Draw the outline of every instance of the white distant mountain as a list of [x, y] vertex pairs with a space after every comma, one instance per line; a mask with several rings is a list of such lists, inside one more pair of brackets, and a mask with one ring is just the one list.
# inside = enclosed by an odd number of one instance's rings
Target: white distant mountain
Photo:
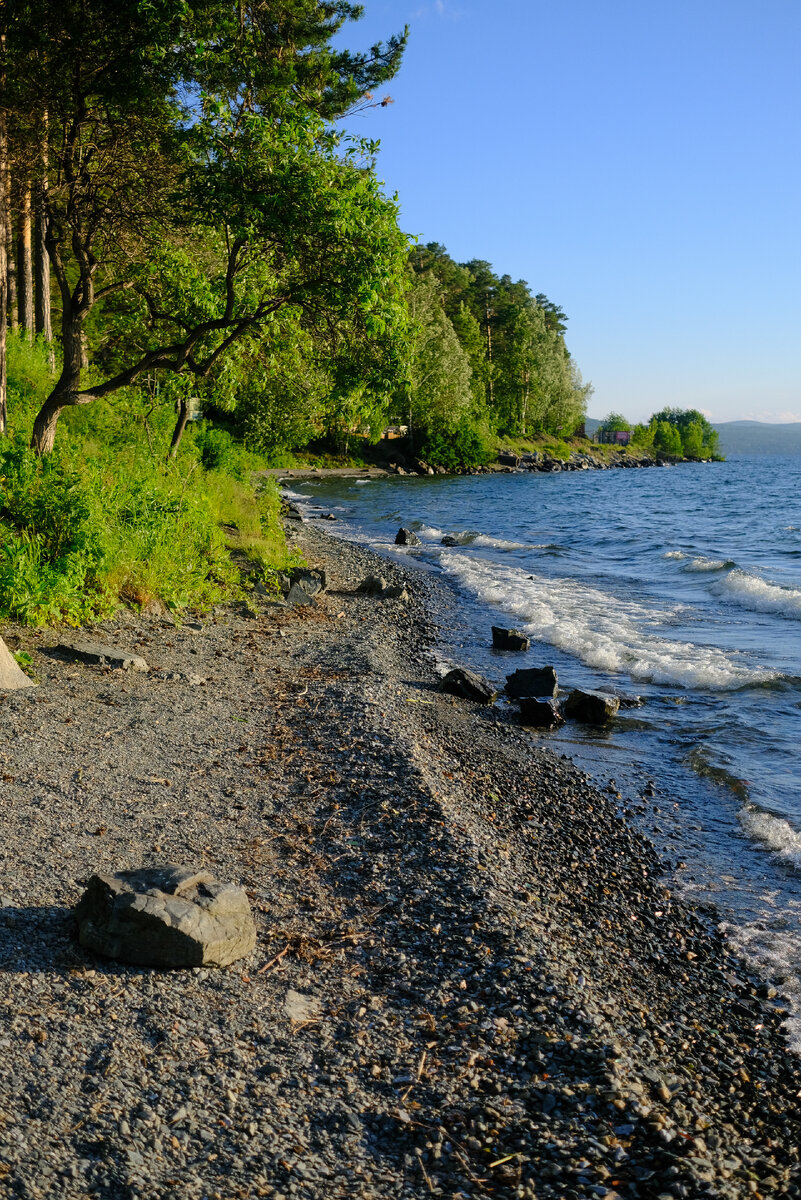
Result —
[[[776, 424], [745, 420], [716, 423], [712, 426], [718, 431], [720, 452], [724, 455], [739, 454], [765, 454], [772, 455], [801, 454], [801, 422]], [[586, 432], [591, 437], [601, 422], [597, 419], [588, 418], [585, 423]]]

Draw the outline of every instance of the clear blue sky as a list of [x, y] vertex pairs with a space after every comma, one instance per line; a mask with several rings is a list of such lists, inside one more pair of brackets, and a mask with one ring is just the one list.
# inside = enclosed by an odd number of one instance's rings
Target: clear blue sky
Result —
[[364, 20], [348, 27], [339, 40], [356, 50], [409, 24], [412, 35], [401, 72], [386, 88], [396, 103], [352, 119], [351, 130], [380, 139], [379, 175], [402, 202], [401, 226], [422, 241], [441, 241], [458, 262], [480, 257], [563, 306], [569, 318], [567, 342], [585, 377], [595, 384], [590, 416], [617, 410], [636, 421], [666, 404], [700, 408], [713, 419], [801, 420], [801, 153], [801, 3], [793, 0], [535, 0], [365, 0]]

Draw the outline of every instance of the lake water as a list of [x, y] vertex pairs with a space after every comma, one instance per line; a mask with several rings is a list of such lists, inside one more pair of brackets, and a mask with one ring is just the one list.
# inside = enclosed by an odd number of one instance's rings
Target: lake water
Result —
[[[558, 732], [532, 735], [573, 759], [604, 786], [616, 792], [675, 867], [677, 884], [697, 898], [713, 901], [732, 941], [781, 984], [795, 1010], [794, 1043], [801, 1047], [801, 457], [736, 457], [721, 464], [681, 464], [672, 468], [481, 476], [324, 481], [291, 485], [312, 519], [318, 505], [340, 518], [323, 528], [434, 571], [454, 590], [453, 613], [441, 630], [442, 658], [477, 669], [500, 684], [517, 665], [554, 665], [562, 687], [591, 686], [642, 697], [643, 706], [625, 709], [607, 730], [589, 730], [570, 723]], [[490, 649], [490, 624], [520, 627], [530, 635], [533, 647], [524, 658]], [[395, 548], [393, 539], [401, 523], [417, 531], [420, 548]], [[449, 549], [440, 544], [443, 534], [457, 535], [463, 544]], [[642, 797], [649, 779], [656, 783], [656, 796]]]

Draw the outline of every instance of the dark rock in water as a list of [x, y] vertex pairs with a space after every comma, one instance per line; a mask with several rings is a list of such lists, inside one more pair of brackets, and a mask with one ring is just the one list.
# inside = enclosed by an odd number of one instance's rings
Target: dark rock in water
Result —
[[399, 545], [416, 546], [422, 545], [420, 540], [413, 531], [401, 526], [396, 535], [395, 544]]
[[461, 668], [457, 668], [450, 671], [442, 680], [440, 684], [441, 690], [468, 700], [484, 704], [490, 704], [495, 700], [497, 693], [487, 681], [475, 673]]
[[330, 513], [325, 513], [321, 515], [321, 520], [331, 521], [335, 521], [338, 519], [333, 512], [328, 512]]
[[206, 965], [223, 967], [253, 951], [256, 941], [256, 931], [245, 891], [241, 887], [216, 880], [208, 871], [197, 872], [171, 865], [106, 875], [93, 875], [76, 909], [80, 944], [98, 954], [135, 965], [169, 968], [185, 968]]
[[325, 571], [320, 569], [300, 568], [294, 568], [289, 572], [290, 584], [299, 584], [310, 598], [327, 589], [327, 579]]
[[292, 583], [292, 584], [286, 596], [286, 603], [292, 606], [312, 606], [316, 605], [316, 601], [305, 589], [300, 583]]
[[558, 692], [558, 680], [556, 671], [550, 666], [538, 669], [520, 669], [507, 676], [505, 691], [514, 698], [527, 697], [555, 697]]
[[109, 645], [80, 640], [60, 642], [54, 649], [57, 654], [72, 661], [96, 665], [105, 665], [135, 672], [146, 673], [150, 669], [144, 658], [131, 651], [125, 651]]
[[442, 537], [441, 542], [442, 545], [450, 547], [458, 546], [460, 544], [456, 537], [452, 535], [446, 535]]
[[538, 699], [530, 697], [521, 697], [519, 701], [521, 723], [540, 728], [551, 728], [564, 723], [564, 719], [559, 708], [558, 702], [554, 699]]
[[617, 713], [620, 707], [620, 701], [618, 697], [601, 692], [575, 689], [569, 695], [564, 705], [564, 715], [576, 720], [592, 724], [602, 724], [613, 718]]
[[520, 463], [520, 460], [518, 456], [510, 452], [500, 452], [497, 457], [497, 462], [502, 465], [514, 467], [518, 467]]
[[497, 650], [526, 651], [530, 649], [530, 639], [522, 631], [514, 629], [508, 629], [491, 626], [493, 646]]

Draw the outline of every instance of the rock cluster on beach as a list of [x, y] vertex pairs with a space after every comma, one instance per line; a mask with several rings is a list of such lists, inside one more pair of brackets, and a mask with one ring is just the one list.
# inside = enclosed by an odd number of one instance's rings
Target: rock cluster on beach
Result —
[[[784, 1009], [771, 988], [753, 978], [709, 918], [676, 895], [658, 853], [583, 773], [537, 744], [498, 706], [474, 706], [441, 690], [424, 650], [435, 641], [430, 616], [446, 622], [451, 599], [434, 581], [296, 523], [292, 528], [309, 562], [324, 564], [329, 587], [308, 606], [218, 610], [192, 630], [165, 618], [121, 616], [91, 635], [147, 657], [147, 675], [47, 655], [58, 635], [4, 628], [7, 643], [33, 651], [40, 687], [3, 696], [2, 796], [5, 832], [0, 850], [0, 1093], [0, 1191], [14, 1200], [140, 1197], [145, 1200], [351, 1199], [676, 1200], [799, 1197], [799, 1072], [783, 1031]], [[113, 963], [79, 945], [72, 913], [89, 877], [165, 862], [188, 862], [245, 888], [257, 929], [254, 951], [230, 967], [171, 971]], [[368, 575], [408, 590], [408, 604], [381, 604], [357, 588]], [[189, 687], [190, 670], [215, 679], [215, 687]]]

